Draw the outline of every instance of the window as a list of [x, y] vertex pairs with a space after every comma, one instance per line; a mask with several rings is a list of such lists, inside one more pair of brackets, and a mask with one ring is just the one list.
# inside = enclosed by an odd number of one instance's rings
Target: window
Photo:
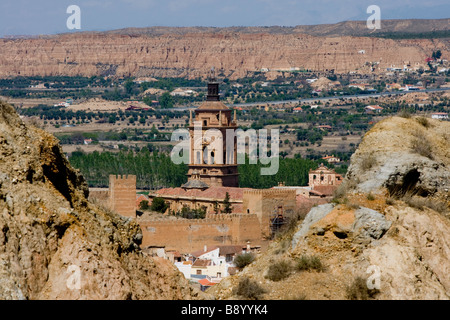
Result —
[[202, 270], [198, 269], [200, 270], [196, 270], [196, 274], [199, 275], [203, 274], [202, 273]]
[[206, 145], [203, 150], [203, 158], [204, 158], [203, 160], [204, 164], [208, 164], [208, 149]]
[[207, 126], [207, 120], [203, 120], [203, 126]]
[[220, 278], [221, 278], [221, 272], [217, 272], [217, 277]]

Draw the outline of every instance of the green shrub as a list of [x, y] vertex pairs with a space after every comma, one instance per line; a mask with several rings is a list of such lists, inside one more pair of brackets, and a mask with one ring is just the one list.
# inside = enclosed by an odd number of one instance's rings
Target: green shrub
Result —
[[149, 209], [150, 205], [149, 207], [149, 201], [145, 200], [142, 200], [139, 205], [139, 207], [141, 210], [145, 210]]
[[319, 272], [323, 272], [326, 269], [324, 265], [321, 261], [317, 256], [302, 255], [298, 260], [296, 265], [296, 269], [300, 271], [304, 271], [315, 270]]
[[237, 255], [234, 259], [234, 264], [240, 269], [241, 269], [253, 262], [255, 259], [255, 257], [253, 253], [244, 253]]
[[290, 275], [292, 268], [291, 264], [288, 262], [283, 260], [275, 263], [269, 266], [268, 272], [267, 274], [267, 278], [273, 281], [279, 281], [286, 278]]
[[159, 197], [155, 197], [152, 201], [150, 208], [152, 211], [156, 211], [162, 213], [163, 213], [167, 210], [168, 206], [168, 205], [163, 198]]
[[237, 287], [233, 290], [233, 293], [247, 299], [251, 299], [258, 300], [265, 291], [257, 282], [246, 277], [240, 280]]

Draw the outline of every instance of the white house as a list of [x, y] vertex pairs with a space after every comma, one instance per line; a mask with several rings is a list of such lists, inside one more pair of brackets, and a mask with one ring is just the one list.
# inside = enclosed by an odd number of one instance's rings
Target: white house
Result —
[[436, 112], [431, 115], [431, 118], [436, 119], [441, 119], [439, 120], [445, 119], [449, 119], [448, 114], [449, 113], [440, 112]]
[[385, 108], [383, 108], [378, 105], [369, 105], [365, 107], [365, 109], [366, 113], [379, 113]]

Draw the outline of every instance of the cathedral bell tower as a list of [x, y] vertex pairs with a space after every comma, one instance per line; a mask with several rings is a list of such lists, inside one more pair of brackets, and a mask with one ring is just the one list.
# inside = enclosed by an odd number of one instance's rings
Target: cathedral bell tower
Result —
[[[235, 136], [235, 130], [237, 129], [236, 112], [232, 118], [232, 113], [230, 109], [220, 101], [219, 84], [215, 79], [213, 69], [208, 82], [208, 91], [206, 99], [200, 107], [196, 108], [194, 118], [191, 111], [189, 120], [190, 146], [188, 181], [182, 188], [189, 189], [202, 189], [215, 186], [238, 187], [237, 150], [237, 140]], [[231, 132], [233, 136], [227, 137]]]

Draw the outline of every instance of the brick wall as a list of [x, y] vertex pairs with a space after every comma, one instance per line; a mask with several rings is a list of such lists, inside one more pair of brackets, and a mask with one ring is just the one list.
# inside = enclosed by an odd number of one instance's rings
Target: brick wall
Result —
[[205, 219], [150, 221], [138, 221], [143, 231], [143, 238], [142, 247], [153, 245], [159, 245], [164, 246], [168, 249], [175, 249], [179, 251], [187, 253], [197, 250], [205, 245], [211, 246], [216, 245], [244, 244], [248, 241], [254, 244], [261, 244], [262, 241], [260, 223], [256, 215], [236, 214], [220, 214], [216, 215], [208, 215]]

